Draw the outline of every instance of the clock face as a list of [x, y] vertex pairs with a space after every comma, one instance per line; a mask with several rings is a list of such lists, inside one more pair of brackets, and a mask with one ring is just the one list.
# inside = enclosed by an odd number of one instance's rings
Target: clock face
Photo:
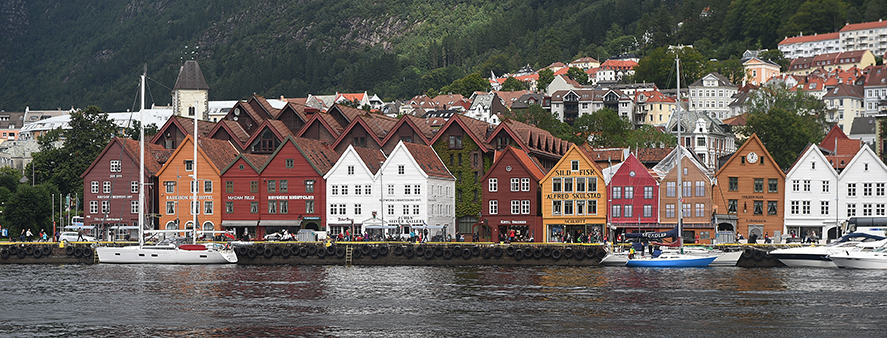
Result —
[[634, 177], [636, 173], [634, 172], [636, 171], [630, 171], [629, 173], [630, 177]]
[[512, 171], [512, 167], [510, 166], [506, 166], [506, 171], [508, 172]]
[[747, 161], [750, 163], [756, 163], [758, 160], [758, 155], [754, 152], [750, 152], [747, 156]]

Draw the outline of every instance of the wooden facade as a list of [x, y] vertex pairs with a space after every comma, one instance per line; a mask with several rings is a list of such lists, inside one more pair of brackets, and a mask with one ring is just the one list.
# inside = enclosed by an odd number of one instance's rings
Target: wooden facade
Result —
[[610, 224], [627, 232], [639, 232], [659, 228], [659, 182], [649, 173], [647, 169], [632, 153], [619, 167], [610, 179], [607, 189], [609, 193], [608, 207]]
[[541, 202], [541, 192], [538, 184], [544, 176], [544, 172], [540, 165], [525, 153], [516, 148], [510, 146], [496, 152], [493, 165], [481, 181], [483, 191], [482, 216], [482, 224], [489, 228], [489, 233], [482, 228], [476, 231], [482, 239], [488, 239], [492, 241], [498, 241], [509, 234], [513, 230], [518, 238], [527, 241], [532, 238], [536, 242], [542, 242], [545, 232], [542, 221]]
[[542, 211], [543, 222], [545, 229], [543, 242], [562, 242], [568, 233], [572, 239], [577, 234], [599, 233], [602, 237], [607, 237], [608, 233], [606, 228], [607, 218], [607, 195], [606, 186], [600, 169], [587, 153], [580, 146], [572, 145], [562, 158], [546, 175], [541, 181]]
[[712, 220], [713, 213], [712, 204], [712, 181], [705, 167], [697, 161], [687, 150], [683, 148], [681, 163], [681, 188], [682, 207], [678, 208], [677, 201], [678, 186], [677, 182], [678, 172], [674, 160], [678, 152], [674, 151], [663, 161], [670, 161], [671, 168], [660, 182], [660, 205], [659, 216], [660, 228], [663, 230], [677, 227], [679, 212], [682, 208], [682, 227], [685, 240], [694, 242], [697, 235], [701, 243], [710, 243], [715, 236], [716, 230]]

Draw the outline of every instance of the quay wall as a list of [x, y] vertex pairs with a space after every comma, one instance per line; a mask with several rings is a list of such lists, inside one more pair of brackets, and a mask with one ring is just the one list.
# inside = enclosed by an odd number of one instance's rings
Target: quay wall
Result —
[[60, 243], [49, 242], [39, 243], [30, 242], [26, 243], [8, 243], [0, 244], [0, 264], [91, 264], [95, 263], [95, 258], [94, 249], [91, 244], [83, 244], [79, 243], [75, 244], [60, 245]]

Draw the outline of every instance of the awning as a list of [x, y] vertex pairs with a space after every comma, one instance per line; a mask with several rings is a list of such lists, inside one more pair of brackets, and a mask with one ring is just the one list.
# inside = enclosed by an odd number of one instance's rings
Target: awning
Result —
[[418, 225], [414, 225], [409, 227], [416, 229], [442, 229], [445, 227], [441, 226], [436, 226]]
[[222, 221], [221, 226], [224, 227], [256, 227], [258, 222], [259, 221]]
[[261, 220], [259, 223], [260, 226], [300, 226], [301, 220]]
[[375, 225], [367, 225], [363, 227], [366, 229], [396, 229], [399, 227], [397, 226], [393, 226]]

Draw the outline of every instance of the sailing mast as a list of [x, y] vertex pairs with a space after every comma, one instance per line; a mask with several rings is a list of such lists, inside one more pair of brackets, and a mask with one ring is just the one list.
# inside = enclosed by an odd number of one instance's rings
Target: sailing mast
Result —
[[145, 196], [144, 192], [145, 186], [145, 161], [144, 128], [145, 124], [144, 120], [145, 94], [145, 84], [147, 68], [147, 65], [145, 64], [143, 73], [140, 78], [140, 87], [141, 87], [139, 120], [140, 120], [139, 136], [140, 150], [140, 157], [139, 161], [140, 165], [140, 172], [139, 177], [140, 181], [139, 186], [139, 203], [138, 207], [139, 213], [138, 225], [139, 243], [140, 247], [144, 246], [144, 221], [145, 217], [144, 202]]
[[683, 216], [682, 195], [682, 169], [681, 165], [682, 159], [681, 131], [682, 127], [681, 122], [681, 112], [680, 89], [680, 61], [676, 53], [677, 95], [677, 115], [676, 119], [677, 133], [677, 200], [678, 224], [677, 222], [678, 238], [680, 249], [680, 253], [684, 254], [683, 247], [682, 220]]
[[199, 203], [197, 193], [199, 186], [199, 182], [197, 174], [197, 149], [198, 127], [198, 101], [195, 101], [194, 112], [194, 139], [193, 160], [192, 164], [193, 168], [193, 175], [194, 180], [192, 182], [193, 185], [192, 190], [192, 206], [191, 204], [193, 218], [192, 225], [192, 244], [196, 244], [197, 234], [197, 225], [198, 219], [197, 214], [199, 211]]

